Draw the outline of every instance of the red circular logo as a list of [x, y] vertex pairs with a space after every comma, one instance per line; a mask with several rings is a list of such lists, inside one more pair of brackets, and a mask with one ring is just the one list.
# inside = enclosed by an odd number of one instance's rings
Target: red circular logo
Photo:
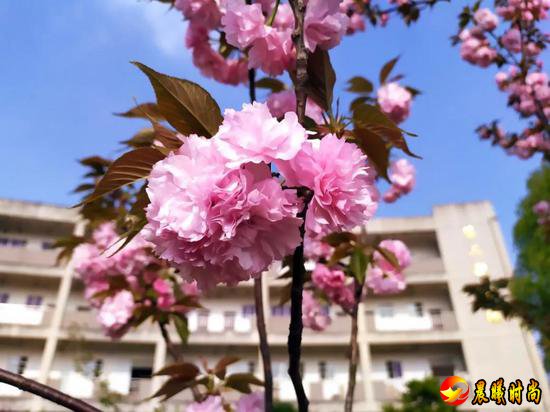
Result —
[[447, 404], [456, 406], [464, 403], [468, 399], [469, 391], [469, 386], [467, 382], [462, 378], [458, 376], [450, 376], [443, 381], [440, 387], [440, 395], [443, 401]]

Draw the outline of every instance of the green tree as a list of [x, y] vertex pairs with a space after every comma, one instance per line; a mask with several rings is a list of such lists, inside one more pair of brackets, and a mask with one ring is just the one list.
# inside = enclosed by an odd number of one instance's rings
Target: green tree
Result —
[[407, 391], [401, 396], [401, 406], [389, 405], [383, 406], [383, 412], [453, 412], [455, 408], [443, 402], [439, 393], [440, 389], [440, 384], [438, 380], [432, 377], [429, 377], [423, 380], [413, 380], [407, 383]]
[[506, 318], [515, 317], [521, 319], [523, 325], [537, 332], [540, 339], [540, 344], [545, 353], [545, 367], [550, 370], [550, 301], [550, 224], [538, 222], [539, 218], [533, 210], [533, 206], [539, 201], [544, 200], [550, 201], [550, 164], [546, 161], [540, 168], [531, 175], [527, 183], [528, 193], [518, 206], [517, 211], [518, 218], [514, 230], [514, 241], [518, 254], [514, 277], [510, 280], [506, 279], [489, 280], [488, 278], [482, 279], [479, 284], [468, 285], [463, 289], [474, 298], [473, 305], [473, 310], [490, 309], [501, 311]]

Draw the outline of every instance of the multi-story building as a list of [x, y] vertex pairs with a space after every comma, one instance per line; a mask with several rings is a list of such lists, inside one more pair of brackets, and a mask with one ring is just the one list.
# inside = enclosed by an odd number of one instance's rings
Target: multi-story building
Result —
[[[548, 384], [533, 337], [514, 321], [505, 321], [497, 312], [472, 313], [469, 299], [462, 291], [463, 285], [477, 281], [479, 276], [504, 277], [513, 274], [493, 207], [487, 202], [435, 206], [431, 216], [402, 218], [381, 218], [369, 223], [368, 234], [381, 238], [398, 238], [404, 240], [412, 251], [413, 263], [407, 271], [408, 287], [402, 294], [391, 296], [368, 295], [359, 312], [360, 363], [356, 395], [356, 411], [379, 411], [383, 403], [397, 401], [407, 381], [432, 375], [439, 377], [458, 375], [468, 379], [473, 393], [473, 383], [481, 377], [489, 383], [502, 376], [507, 383], [520, 377], [526, 384], [531, 377], [537, 379], [543, 389], [543, 399], [539, 406], [524, 402], [522, 406], [488, 406], [473, 408], [469, 401], [460, 409], [512, 410], [529, 409], [550, 411]], [[92, 311], [83, 298], [83, 288], [69, 266], [59, 266], [51, 243], [58, 237], [81, 229], [75, 210], [48, 205], [0, 200], [0, 366], [58, 388], [74, 396], [97, 403], [100, 396], [112, 391], [123, 394], [123, 410], [154, 410], [152, 401], [143, 402], [162, 382], [162, 378], [150, 376], [167, 362], [166, 345], [154, 325], [144, 325], [115, 342], [104, 336]], [[226, 354], [237, 355], [243, 360], [232, 367], [234, 371], [252, 371], [261, 376], [252, 285], [249, 281], [233, 288], [217, 288], [202, 301], [205, 309], [190, 314], [191, 339], [185, 350], [187, 359], [206, 358], [211, 364]], [[346, 316], [331, 307], [333, 322], [322, 334], [305, 330], [303, 345], [303, 377], [314, 411], [342, 411], [347, 379], [347, 359], [350, 322]], [[291, 401], [294, 397], [290, 381], [286, 375], [287, 358], [286, 345], [289, 317], [289, 308], [278, 304], [286, 280], [276, 279], [276, 273], [266, 273], [264, 285], [265, 312], [272, 351], [276, 398]], [[0, 411], [59, 410], [56, 406], [0, 383]], [[166, 403], [165, 410], [182, 410], [190, 394], [182, 393]]]

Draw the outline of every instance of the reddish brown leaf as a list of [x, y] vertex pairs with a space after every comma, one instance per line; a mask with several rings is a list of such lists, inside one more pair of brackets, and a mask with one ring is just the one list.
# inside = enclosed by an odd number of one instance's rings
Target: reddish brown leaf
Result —
[[123, 117], [132, 118], [140, 118], [149, 120], [154, 121], [161, 121], [165, 120], [163, 115], [160, 112], [158, 107], [156, 103], [144, 103], [136, 106], [125, 112], [119, 113], [115, 113], [115, 115]]

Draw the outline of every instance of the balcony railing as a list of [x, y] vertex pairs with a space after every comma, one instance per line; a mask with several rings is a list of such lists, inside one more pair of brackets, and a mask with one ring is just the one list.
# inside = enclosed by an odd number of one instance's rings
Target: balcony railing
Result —
[[441, 274], [445, 273], [445, 269], [443, 261], [441, 257], [420, 257], [414, 258], [413, 256], [412, 262], [410, 267], [405, 270], [405, 275], [413, 275]]
[[0, 247], [0, 262], [3, 263], [22, 265], [49, 267], [54, 267], [58, 265], [56, 263], [58, 251], [54, 250], [38, 250], [26, 248], [4, 247]]
[[368, 332], [382, 333], [389, 332], [403, 332], [410, 333], [426, 331], [456, 331], [458, 327], [454, 311], [448, 310], [444, 310], [432, 309], [422, 316], [415, 316], [411, 314], [401, 313], [386, 317], [378, 315], [369, 310], [366, 315]]
[[39, 306], [14, 303], [0, 303], [0, 330], [13, 327], [36, 328], [40, 328], [47, 327], [50, 323], [53, 312], [53, 310], [43, 305]]

